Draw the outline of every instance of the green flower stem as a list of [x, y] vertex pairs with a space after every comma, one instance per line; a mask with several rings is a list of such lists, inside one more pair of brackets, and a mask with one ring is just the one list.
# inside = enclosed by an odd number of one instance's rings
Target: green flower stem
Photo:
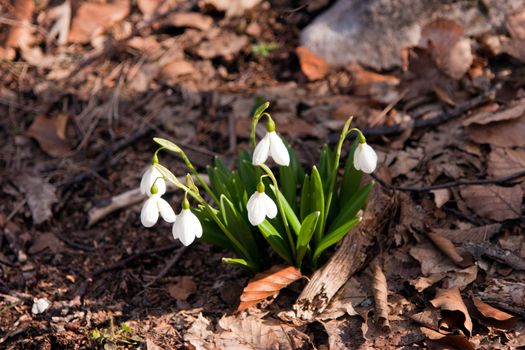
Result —
[[268, 118], [268, 123], [267, 130], [269, 126], [271, 129], [273, 125], [273, 132], [275, 129], [275, 124], [269, 113], [265, 112], [264, 111], [261, 115], [257, 116], [252, 119], [251, 130], [250, 138], [251, 138], [252, 147], [255, 149], [256, 145], [256, 127], [260, 119], [264, 116]]
[[217, 224], [225, 234], [228, 238], [248, 259], [253, 260], [252, 256], [249, 253], [246, 249], [233, 235], [222, 222], [217, 215], [218, 211], [210, 206], [199, 193], [196, 192], [179, 182], [171, 181], [174, 185], [184, 191], [192, 197], [207, 210]]
[[[296, 252], [295, 245], [289, 226], [288, 221], [285, 214], [282, 202], [280, 196], [276, 193], [277, 204], [280, 212], [287, 235], [291, 248], [293, 259], [294, 262], [296, 259]], [[259, 168], [260, 167], [266, 172], [268, 176], [272, 181], [276, 192], [280, 192], [277, 181], [273, 173], [269, 167], [264, 164], [259, 164]]]
[[162, 150], [166, 148], [167, 147], [159, 147], [154, 153], [152, 160], [152, 164], [154, 164], [159, 163], [158, 158], [158, 153]]
[[186, 154], [182, 151], [181, 150], [180, 155], [186, 165], [202, 186], [213, 201], [216, 205], [219, 205], [220, 203], [218, 199], [215, 195], [211, 189], [207, 184], [202, 178], [196, 170], [194, 166], [189, 159]]

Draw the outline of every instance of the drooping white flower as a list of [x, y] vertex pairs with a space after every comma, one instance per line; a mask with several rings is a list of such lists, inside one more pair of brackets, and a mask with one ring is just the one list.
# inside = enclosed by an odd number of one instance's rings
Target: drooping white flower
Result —
[[166, 191], [166, 184], [164, 179], [161, 173], [152, 165], [147, 168], [147, 169], [144, 173], [141, 180], [140, 187], [140, 192], [143, 194], [151, 195], [151, 189], [154, 183], [157, 188], [157, 194], [163, 195]]
[[360, 143], [357, 147], [355, 151], [353, 160], [355, 169], [360, 170], [368, 174], [372, 173], [375, 169], [377, 165], [378, 158], [376, 153], [371, 146], [370, 147], [366, 142]]
[[175, 213], [171, 207], [168, 202], [161, 197], [160, 192], [151, 195], [145, 202], [142, 208], [141, 213], [141, 222], [143, 226], [147, 227], [151, 227], [156, 224], [160, 215], [166, 222], [171, 223], [176, 222], [176, 217]]
[[192, 213], [189, 207], [185, 209], [183, 203], [183, 208], [177, 218], [173, 225], [172, 231], [174, 239], [178, 239], [186, 246], [190, 245], [196, 238], [201, 238], [203, 231], [202, 226], [196, 215]]
[[275, 131], [268, 131], [266, 135], [264, 136], [256, 147], [254, 151], [252, 161], [253, 165], [263, 164], [268, 158], [270, 155], [278, 165], [284, 166], [288, 166], [290, 162], [290, 159], [288, 151], [284, 143]]
[[262, 223], [265, 219], [265, 217], [272, 219], [277, 215], [277, 206], [269, 196], [265, 193], [263, 188], [263, 191], [256, 191], [250, 198], [247, 203], [248, 217], [249, 220], [252, 225], [256, 226]]

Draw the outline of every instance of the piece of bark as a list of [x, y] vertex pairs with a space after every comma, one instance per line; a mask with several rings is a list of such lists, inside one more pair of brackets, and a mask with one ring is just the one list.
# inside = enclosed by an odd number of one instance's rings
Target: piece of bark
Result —
[[339, 248], [325, 265], [316, 271], [298, 298], [293, 308], [296, 312], [298, 317], [304, 320], [312, 320], [326, 308], [332, 298], [353, 274], [362, 268], [367, 259], [367, 249], [374, 244], [375, 237], [382, 231], [396, 206], [396, 197], [391, 194], [387, 194], [380, 186], [374, 188], [362, 221], [357, 228], [346, 235]]
[[515, 281], [499, 279], [493, 279], [489, 281], [485, 290], [478, 293], [479, 298], [485, 302], [491, 305], [521, 316], [525, 318], [525, 283]]
[[483, 257], [487, 257], [498, 262], [506, 265], [516, 270], [525, 271], [525, 259], [508, 250], [504, 249], [500, 247], [495, 244], [488, 242], [465, 242], [463, 245], [464, 248], [478, 260], [479, 260]]

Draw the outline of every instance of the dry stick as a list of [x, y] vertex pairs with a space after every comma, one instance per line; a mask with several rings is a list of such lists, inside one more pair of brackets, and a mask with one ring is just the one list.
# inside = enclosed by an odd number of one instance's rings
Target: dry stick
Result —
[[449, 111], [446, 111], [433, 118], [427, 119], [420, 119], [416, 120], [412, 123], [402, 124], [398, 124], [390, 126], [385, 126], [363, 129], [362, 132], [367, 136], [391, 136], [399, 134], [411, 126], [414, 129], [421, 129], [438, 126], [460, 116], [466, 112], [494, 99], [498, 85], [486, 92], [458, 105]]
[[351, 276], [362, 268], [367, 261], [370, 247], [374, 244], [376, 238], [383, 230], [396, 206], [396, 197], [386, 193], [380, 188], [374, 188], [361, 224], [345, 236], [340, 246], [327, 263], [321, 268], [317, 270], [301, 293], [293, 308], [296, 310], [297, 316], [304, 320], [312, 320], [326, 308], [332, 298]]
[[502, 177], [491, 179], [459, 180], [431, 186], [421, 187], [405, 187], [396, 185], [392, 185], [388, 184], [383, 180], [376, 175], [371, 173], [371, 177], [379, 183], [383, 187], [392, 190], [400, 191], [405, 192], [412, 192], [419, 193], [432, 191], [434, 190], [450, 188], [462, 186], [482, 185], [499, 184], [504, 184], [508, 182], [525, 176], [525, 171], [522, 171]]

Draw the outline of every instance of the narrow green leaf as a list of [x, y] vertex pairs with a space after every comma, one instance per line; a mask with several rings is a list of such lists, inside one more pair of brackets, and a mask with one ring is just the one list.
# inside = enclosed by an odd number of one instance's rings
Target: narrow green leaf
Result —
[[289, 224], [292, 228], [295, 234], [298, 235], [300, 231], [301, 227], [301, 224], [298, 218], [289, 203], [280, 191], [277, 194], [273, 185], [270, 185], [271, 188], [275, 195], [279, 197], [283, 205], [283, 209], [284, 211]]
[[217, 224], [213, 220], [202, 206], [200, 206], [197, 208], [192, 210], [199, 220], [203, 228], [203, 235], [202, 239], [207, 242], [211, 244], [236, 253], [242, 256], [242, 253], [236, 250], [233, 245]]
[[361, 188], [353, 195], [346, 202], [341, 209], [339, 213], [330, 226], [329, 231], [333, 231], [346, 222], [354, 217], [360, 209], [361, 210], [365, 205], [369, 194], [373, 186], [371, 182]]
[[296, 155], [292, 148], [285, 142], [288, 151], [290, 156], [290, 162], [289, 166], [285, 167], [279, 167], [279, 176], [280, 180], [281, 190], [284, 196], [294, 211], [297, 212], [297, 185], [299, 180], [301, 176], [301, 172], [305, 173], [304, 172]]
[[271, 224], [268, 220], [264, 220], [258, 227], [264, 237], [268, 242], [274, 251], [290, 265], [294, 265], [291, 252], [286, 242], [280, 234]]
[[216, 167], [207, 166], [207, 171], [212, 191], [218, 197], [222, 196], [220, 195], [224, 193], [227, 197], [231, 197], [231, 195], [226, 185], [222, 180], [222, 178], [219, 171]]
[[326, 249], [340, 241], [351, 229], [361, 221], [362, 217], [356, 217], [348, 221], [344, 224], [335, 230], [328, 233], [319, 243], [314, 253], [313, 257], [314, 265], [315, 265], [317, 261], [320, 256]]
[[163, 138], [156, 137], [152, 139], [161, 146], [175, 153], [182, 153], [182, 149], [174, 143], [173, 142]]
[[297, 266], [301, 266], [302, 261], [304, 256], [306, 252], [311, 239], [313, 237], [320, 214], [320, 211], [315, 211], [306, 217], [304, 221], [302, 222], [296, 245], [297, 257]]
[[349, 151], [347, 159], [345, 163], [343, 178], [342, 179], [338, 196], [338, 207], [342, 208], [344, 203], [342, 203], [345, 199], [350, 198], [359, 188], [363, 174], [361, 171], [356, 170], [353, 164], [353, 159], [354, 153], [359, 143], [357, 138], [352, 144], [350, 151]]
[[309, 215], [311, 211], [310, 208], [310, 199], [311, 195], [310, 186], [310, 179], [309, 175], [305, 175], [302, 188], [300, 203], [300, 216], [301, 220], [305, 219], [307, 215]]
[[256, 191], [256, 187], [258, 182], [261, 175], [259, 168], [252, 165], [251, 160], [239, 159], [238, 166], [238, 173], [241, 180], [245, 188], [248, 195], [252, 194]]
[[323, 183], [319, 172], [315, 166], [312, 168], [311, 177], [310, 190], [311, 194], [310, 201], [310, 212], [319, 211], [320, 215], [319, 223], [316, 228], [315, 236], [316, 238], [316, 242], [320, 241], [323, 235], [324, 221], [325, 216], [324, 212], [325, 206], [325, 201]]
[[332, 170], [335, 157], [334, 152], [325, 144], [322, 148], [320, 156], [319, 173], [322, 179], [325, 179], [323, 188], [325, 196], [326, 197], [328, 189], [329, 184], [329, 180], [332, 176]]
[[153, 165], [162, 175], [166, 180], [172, 183], [177, 187], [182, 186], [182, 184], [178, 179], [170, 170], [158, 163], [157, 163]]
[[250, 272], [257, 272], [259, 267], [250, 262], [244, 259], [238, 258], [229, 258], [223, 257], [222, 260], [224, 263], [237, 266], [242, 268]]

